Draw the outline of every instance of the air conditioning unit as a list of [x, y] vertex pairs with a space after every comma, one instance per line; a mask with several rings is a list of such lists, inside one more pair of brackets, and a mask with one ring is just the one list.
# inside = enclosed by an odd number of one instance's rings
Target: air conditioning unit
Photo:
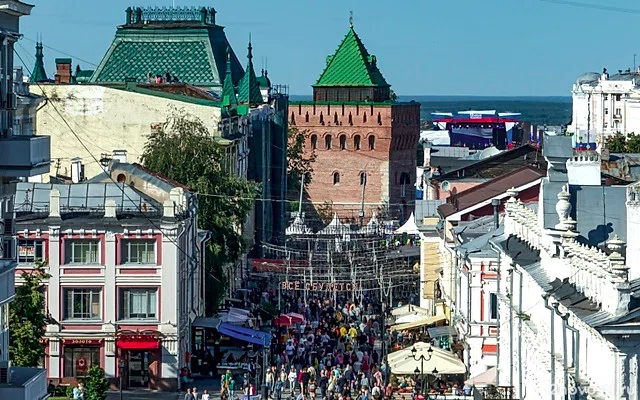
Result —
[[441, 184], [441, 189], [444, 191], [450, 191], [450, 182], [445, 180]]
[[10, 384], [11, 382], [11, 365], [10, 361], [0, 361], [0, 384]]

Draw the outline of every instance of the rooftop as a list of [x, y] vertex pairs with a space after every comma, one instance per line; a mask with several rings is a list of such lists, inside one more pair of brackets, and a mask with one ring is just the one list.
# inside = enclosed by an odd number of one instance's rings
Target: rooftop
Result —
[[327, 57], [327, 65], [314, 86], [365, 87], [390, 87], [384, 78], [377, 65], [377, 60], [375, 56], [369, 54], [359, 37], [351, 24], [347, 34], [342, 41], [333, 55]]
[[[226, 48], [230, 45], [224, 32], [224, 28], [215, 23], [215, 9], [177, 7], [175, 8], [144, 8], [128, 9], [126, 23], [118, 27], [115, 38], [91, 78], [91, 83], [122, 83], [129, 79], [138, 82], [148, 82], [148, 74], [164, 76], [168, 72], [181, 81], [196, 86], [208, 87], [217, 91], [221, 90], [226, 68]], [[245, 71], [231, 49], [231, 62], [233, 82], [237, 85]]]

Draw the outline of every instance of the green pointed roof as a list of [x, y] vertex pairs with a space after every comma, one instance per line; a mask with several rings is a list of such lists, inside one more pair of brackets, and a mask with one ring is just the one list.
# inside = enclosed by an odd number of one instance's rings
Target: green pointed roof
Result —
[[44, 66], [43, 57], [43, 46], [41, 42], [37, 42], [36, 47], [35, 64], [30, 78], [30, 82], [40, 82], [48, 80]]
[[237, 106], [238, 103], [232, 79], [231, 68], [231, 55], [230, 48], [227, 48], [227, 66], [226, 73], [222, 89], [221, 97], [222, 101], [222, 105], [226, 107], [233, 106]]
[[377, 66], [376, 57], [369, 54], [362, 42], [351, 25], [347, 34], [333, 55], [327, 57], [327, 65], [314, 86], [344, 86], [367, 87], [388, 87], [390, 86], [386, 81]]
[[263, 98], [260, 91], [260, 87], [253, 67], [252, 58], [252, 48], [251, 41], [249, 41], [248, 50], [248, 61], [245, 73], [238, 85], [238, 102], [248, 104], [263, 104]]

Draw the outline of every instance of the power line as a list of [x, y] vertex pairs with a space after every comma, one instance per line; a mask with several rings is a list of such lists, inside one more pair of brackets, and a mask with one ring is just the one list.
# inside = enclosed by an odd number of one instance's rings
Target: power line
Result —
[[618, 12], [622, 13], [633, 14], [640, 14], [640, 9], [632, 9], [620, 7], [611, 6], [595, 4], [591, 3], [584, 3], [575, 1], [565, 0], [539, 0], [539, 1], [547, 3], [563, 5], [581, 8], [592, 9], [604, 11]]
[[[164, 232], [162, 228], [157, 225], [146, 213], [142, 211], [141, 206], [130, 197], [124, 189], [124, 186], [119, 185], [113, 178], [111, 174], [107, 174], [109, 178], [129, 201], [133, 203], [144, 218], [155, 228], [161, 232]], [[94, 161], [99, 163], [99, 161], [89, 150], [85, 144], [76, 133], [53, 102], [50, 102], [51, 105], [58, 114], [69, 130], [76, 139], [86, 151], [90, 154]], [[185, 250], [181, 248], [177, 241], [166, 235], [164, 235], [171, 243], [175, 245], [178, 250], [190, 260], [197, 264], [198, 260], [194, 257], [188, 254]], [[24, 66], [25, 64], [18, 51], [14, 51]], [[41, 85], [36, 81], [35, 83], [43, 93], [45, 93]], [[221, 282], [216, 276], [211, 275], [217, 282]], [[32, 73], [29, 68], [25, 66], [30, 75]]]
[[[100, 66], [99, 65], [68, 53], [63, 51], [44, 44], [45, 43], [42, 43], [43, 47], [59, 53], [73, 58], [74, 59], [78, 60], [96, 67]], [[34, 43], [38, 43], [38, 41], [31, 39], [27, 37], [23, 36], [23, 38], [29, 41]]]

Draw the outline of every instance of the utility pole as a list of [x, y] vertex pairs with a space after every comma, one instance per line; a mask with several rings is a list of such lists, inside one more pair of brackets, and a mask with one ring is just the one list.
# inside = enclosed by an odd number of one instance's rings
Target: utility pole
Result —
[[633, 57], [634, 60], [633, 63], [634, 68], [633, 72], [636, 72], [637, 68], [636, 67], [636, 56], [638, 55], [634, 54]]

